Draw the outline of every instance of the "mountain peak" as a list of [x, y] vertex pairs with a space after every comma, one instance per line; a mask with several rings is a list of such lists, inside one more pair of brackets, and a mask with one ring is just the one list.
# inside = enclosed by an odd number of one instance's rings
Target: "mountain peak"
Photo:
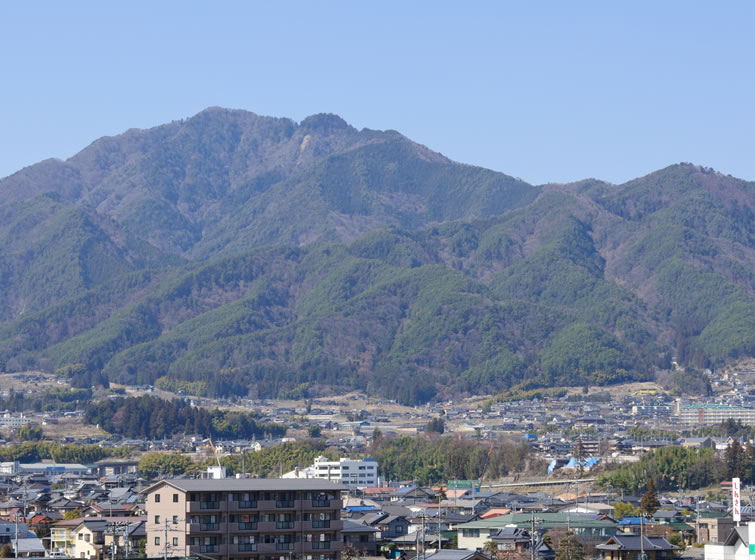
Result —
[[325, 133], [329, 133], [336, 130], [355, 130], [346, 121], [339, 116], [331, 113], [319, 113], [306, 118], [301, 122], [300, 127]]

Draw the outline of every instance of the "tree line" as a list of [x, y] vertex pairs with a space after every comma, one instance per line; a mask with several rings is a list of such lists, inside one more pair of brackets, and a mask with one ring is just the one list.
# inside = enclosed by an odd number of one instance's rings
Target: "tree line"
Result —
[[269, 435], [278, 437], [285, 434], [287, 428], [280, 424], [261, 422], [256, 414], [222, 410], [208, 410], [204, 408], [191, 406], [188, 402], [180, 399], [167, 400], [147, 395], [138, 397], [116, 398], [90, 404], [85, 413], [85, 422], [99, 427], [107, 432], [131, 438], [164, 439], [179, 434], [196, 434], [216, 438], [261, 438]]
[[36, 462], [44, 460], [50, 460], [61, 463], [92, 463], [108, 457], [128, 457], [131, 452], [130, 448], [124, 447], [115, 449], [93, 445], [85, 445], [77, 444], [63, 445], [55, 442], [45, 441], [32, 441], [0, 447], [0, 461], [18, 461], [24, 463]]
[[732, 440], [722, 458], [717, 458], [712, 449], [692, 449], [674, 446], [669, 446], [648, 452], [639, 462], [622, 466], [614, 471], [600, 476], [598, 481], [600, 485], [629, 493], [638, 493], [646, 487], [649, 481], [660, 491], [671, 490], [698, 489], [734, 477], [739, 477], [743, 483], [755, 483], [755, 445], [741, 446], [737, 440]]
[[545, 472], [545, 463], [536, 459], [531, 455], [529, 446], [525, 443], [514, 443], [506, 441], [496, 441], [490, 451], [490, 442], [467, 439], [454, 436], [399, 437], [395, 438], [378, 435], [369, 453], [378, 461], [381, 476], [393, 480], [415, 480], [423, 484], [431, 484], [447, 480], [493, 479], [507, 476], [513, 473], [534, 472], [541, 473]]

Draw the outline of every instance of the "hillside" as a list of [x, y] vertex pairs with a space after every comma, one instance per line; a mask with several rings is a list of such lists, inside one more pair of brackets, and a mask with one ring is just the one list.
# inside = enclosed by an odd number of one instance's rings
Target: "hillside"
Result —
[[205, 394], [302, 395], [358, 388], [411, 403], [463, 393], [488, 393], [520, 384], [599, 384], [652, 378], [656, 368], [667, 367], [672, 357], [699, 369], [755, 353], [754, 232], [755, 184], [688, 164], [678, 164], [618, 186], [591, 180], [565, 185], [531, 186], [500, 173], [456, 163], [394, 132], [356, 130], [334, 115], [316, 115], [300, 123], [215, 108], [184, 121], [100, 139], [66, 162], [47, 160], [0, 181], [0, 274], [5, 288], [0, 296], [0, 371], [84, 364], [68, 373], [137, 384], [154, 383]]

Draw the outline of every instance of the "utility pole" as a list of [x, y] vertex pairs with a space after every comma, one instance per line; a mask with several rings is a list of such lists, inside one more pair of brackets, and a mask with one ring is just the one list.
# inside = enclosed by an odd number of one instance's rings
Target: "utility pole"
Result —
[[696, 499], [696, 541], [698, 544], [701, 542], [700, 535], [700, 529], [699, 506], [699, 491], [696, 491], [695, 499]]
[[640, 560], [646, 560], [645, 558], [644, 545], [644, 532], [643, 525], [644, 515], [640, 515], [640, 547], [641, 551]]
[[15, 548], [14, 555], [17, 559], [19, 555], [18, 528], [18, 511], [16, 511], [14, 516], [15, 522]]
[[438, 518], [437, 522], [438, 544], [437, 550], [439, 551], [442, 549], [442, 545], [441, 516], [441, 497], [439, 494], [438, 499]]

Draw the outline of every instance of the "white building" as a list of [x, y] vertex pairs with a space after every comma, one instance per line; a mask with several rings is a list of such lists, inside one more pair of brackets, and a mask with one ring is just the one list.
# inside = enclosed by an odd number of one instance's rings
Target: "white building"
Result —
[[30, 419], [26, 417], [22, 414], [18, 416], [14, 416], [9, 413], [4, 413], [0, 418], [0, 427], [6, 427], [16, 429], [25, 425], [29, 423]]
[[677, 401], [677, 409], [680, 422], [687, 425], [695, 425], [718, 424], [730, 419], [741, 422], [745, 425], [750, 426], [755, 426], [755, 409], [739, 407], [723, 404], [704, 403], [700, 404], [682, 404]]
[[15, 476], [18, 471], [18, 466], [19, 464], [16, 460], [11, 462], [4, 462], [0, 463], [0, 475], [11, 476]]
[[705, 560], [748, 560], [751, 558], [750, 553], [750, 548], [755, 542], [755, 522], [750, 522], [745, 525], [739, 527], [735, 527], [730, 534], [722, 544], [706, 544], [704, 548], [704, 556]]
[[338, 482], [353, 488], [372, 487], [378, 487], [378, 462], [370, 457], [362, 460], [342, 458], [337, 461], [329, 461], [326, 457], [321, 456], [316, 458], [313, 465], [304, 469], [297, 469], [285, 474], [280, 478], [313, 478]]

